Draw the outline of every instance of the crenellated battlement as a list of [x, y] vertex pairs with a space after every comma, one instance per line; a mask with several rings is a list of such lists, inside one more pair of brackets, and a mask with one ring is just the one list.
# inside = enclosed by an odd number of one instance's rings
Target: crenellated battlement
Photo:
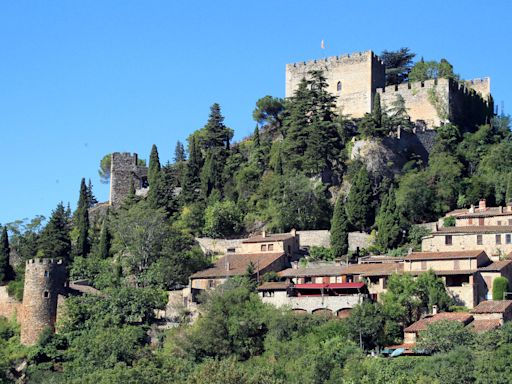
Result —
[[38, 265], [53, 265], [51, 264], [58, 265], [63, 265], [65, 261], [61, 258], [54, 259], [52, 258], [34, 258], [26, 261], [27, 268], [30, 265], [34, 264]]
[[314, 67], [319, 64], [325, 63], [330, 64], [350, 64], [355, 62], [368, 61], [371, 59], [376, 60], [382, 65], [384, 65], [382, 61], [373, 51], [369, 50], [367, 51], [355, 52], [336, 56], [332, 56], [320, 59], [291, 63], [286, 65], [287, 69], [288, 67], [295, 68]]

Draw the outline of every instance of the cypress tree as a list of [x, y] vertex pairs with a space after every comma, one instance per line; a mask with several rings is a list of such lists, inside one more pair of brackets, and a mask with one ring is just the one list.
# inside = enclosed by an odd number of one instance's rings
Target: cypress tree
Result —
[[376, 126], [376, 128], [381, 128], [382, 126], [382, 110], [381, 105], [380, 94], [376, 93], [374, 97], [373, 109], [372, 113]]
[[181, 200], [186, 204], [194, 202], [197, 198], [197, 194], [196, 191], [200, 189], [200, 175], [203, 161], [200, 147], [196, 136], [192, 135], [189, 139], [189, 159], [188, 159], [182, 184]]
[[[128, 194], [123, 201], [121, 205], [121, 208], [127, 210], [132, 206], [138, 201], [138, 196], [137, 198], [135, 188], [133, 180], [134, 179], [130, 180], [130, 186]], [[151, 187], [150, 190], [151, 192]]]
[[218, 150], [211, 149], [207, 152], [205, 162], [203, 167], [201, 171], [201, 190], [205, 198], [208, 198], [215, 189], [221, 192], [222, 184], [222, 166], [221, 157]]
[[394, 187], [392, 185], [388, 192], [383, 198], [379, 212], [376, 218], [376, 222], [378, 231], [376, 238], [377, 245], [384, 251], [395, 246], [398, 242], [400, 234], [399, 215], [396, 204]]
[[160, 174], [161, 167], [159, 159], [159, 156], [157, 148], [155, 144], [153, 144], [150, 155], [148, 171], [148, 180], [150, 188], [151, 189], [152, 184], [156, 182], [159, 172]]
[[177, 141], [175, 149], [174, 159], [175, 163], [179, 163], [185, 161], [186, 161], [185, 150], [183, 144], [179, 141]]
[[348, 253], [348, 222], [345, 207], [341, 197], [339, 197], [336, 202], [331, 223], [331, 227], [330, 232], [331, 236], [330, 240], [332, 253], [335, 258], [339, 258]]
[[109, 257], [110, 255], [111, 235], [108, 226], [109, 211], [107, 209], [107, 213], [103, 221], [100, 234], [99, 247], [99, 256], [101, 259], [105, 259]]
[[364, 164], [362, 164], [359, 170], [356, 174], [349, 192], [346, 204], [346, 210], [349, 221], [354, 227], [361, 231], [367, 230], [373, 223], [372, 191], [369, 175]]
[[225, 150], [229, 149], [229, 142], [233, 134], [232, 130], [225, 126], [224, 122], [224, 118], [221, 113], [220, 105], [218, 103], [214, 103], [210, 108], [210, 112], [208, 120], [204, 128], [204, 141], [205, 149], [207, 150], [211, 148], [221, 148]]
[[260, 137], [258, 125], [257, 124], [254, 130], [253, 137], [254, 148], [259, 148], [260, 146]]
[[87, 200], [88, 206], [89, 208], [93, 206], [98, 203], [98, 201], [95, 197], [93, 193], [93, 188], [92, 184], [91, 179], [88, 180], [87, 191]]
[[89, 231], [90, 222], [89, 224], [88, 206], [89, 208], [89, 198], [88, 189], [85, 182], [85, 178], [82, 178], [80, 189], [80, 193], [79, 197], [77, 210], [75, 216], [75, 220], [76, 226], [78, 230], [78, 235], [74, 254], [78, 256], [86, 257], [90, 250]]
[[10, 249], [8, 235], [6, 226], [4, 226], [1, 233], [0, 240], [0, 282], [8, 280], [10, 276], [10, 266], [9, 261]]
[[66, 213], [66, 211], [62, 202], [60, 202], [52, 213], [52, 214], [48, 223], [42, 232], [39, 241], [39, 249], [38, 254], [42, 255], [43, 257], [56, 258], [60, 257], [69, 260], [71, 251], [71, 242], [69, 234], [69, 217]]

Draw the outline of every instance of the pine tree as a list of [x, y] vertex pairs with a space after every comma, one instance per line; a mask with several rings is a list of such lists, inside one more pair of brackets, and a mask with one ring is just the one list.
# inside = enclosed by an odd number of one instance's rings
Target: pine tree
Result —
[[179, 163], [185, 161], [186, 161], [185, 150], [183, 144], [179, 141], [177, 141], [175, 149], [174, 160], [175, 163]]
[[98, 201], [94, 195], [93, 190], [91, 179], [88, 180], [87, 193], [87, 198], [88, 206], [89, 208], [93, 206], [98, 203]]
[[209, 117], [207, 123], [203, 129], [204, 133], [204, 142], [205, 150], [213, 148], [221, 148], [225, 150], [229, 149], [229, 142], [233, 135], [233, 131], [224, 125], [224, 118], [221, 113], [220, 106], [218, 103], [214, 103], [211, 107]]
[[331, 223], [331, 227], [330, 231], [331, 237], [331, 245], [332, 253], [335, 258], [339, 258], [348, 253], [348, 222], [345, 207], [341, 197], [339, 197], [336, 202]]
[[197, 199], [198, 195], [197, 191], [199, 190], [201, 186], [200, 177], [203, 161], [201, 150], [196, 136], [192, 135], [189, 139], [189, 158], [187, 162], [184, 178], [182, 182], [182, 189], [180, 197], [185, 205], [193, 202]]
[[10, 274], [11, 268], [9, 263], [10, 249], [8, 235], [6, 226], [4, 226], [1, 233], [0, 240], [0, 283], [6, 281], [10, 278]]
[[161, 168], [158, 151], [156, 146], [157, 145], [153, 144], [150, 155], [148, 171], [148, 180], [150, 188], [151, 189], [152, 184], [155, 183], [159, 173], [160, 173]]
[[66, 211], [62, 202], [60, 202], [52, 213], [52, 214], [48, 223], [42, 232], [39, 241], [39, 249], [38, 253], [43, 257], [54, 258], [63, 258], [69, 261], [71, 249], [71, 242], [69, 232], [69, 217], [66, 213]]
[[102, 259], [107, 259], [110, 255], [111, 236], [108, 225], [109, 221], [109, 212], [108, 209], [102, 224], [100, 235], [99, 246], [99, 257]]
[[378, 231], [376, 238], [377, 245], [384, 251], [393, 247], [398, 244], [400, 233], [400, 226], [399, 213], [396, 206], [395, 193], [393, 186], [392, 185], [387, 194], [383, 197], [380, 209], [376, 219], [376, 223]]
[[80, 193], [78, 202], [78, 206], [75, 215], [75, 222], [78, 233], [74, 254], [77, 256], [81, 256], [83, 257], [87, 256], [90, 250], [89, 229], [90, 224], [89, 221], [88, 209], [89, 205], [88, 201], [89, 199], [88, 189], [85, 182], [85, 178], [82, 178], [80, 189]]
[[372, 191], [369, 175], [364, 164], [363, 163], [355, 176], [347, 198], [346, 207], [347, 216], [351, 224], [359, 230], [362, 231], [368, 230], [373, 223]]

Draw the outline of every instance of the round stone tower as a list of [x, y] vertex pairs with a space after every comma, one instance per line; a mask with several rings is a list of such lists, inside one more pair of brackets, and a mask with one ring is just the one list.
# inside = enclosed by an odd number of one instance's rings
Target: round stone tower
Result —
[[28, 260], [26, 263], [24, 289], [22, 308], [22, 315], [20, 320], [21, 326], [21, 343], [27, 345], [35, 344], [39, 336], [44, 329], [48, 327], [54, 330], [57, 312], [58, 295], [63, 292], [64, 286], [66, 282], [66, 269], [62, 259], [54, 259], [38, 258]]

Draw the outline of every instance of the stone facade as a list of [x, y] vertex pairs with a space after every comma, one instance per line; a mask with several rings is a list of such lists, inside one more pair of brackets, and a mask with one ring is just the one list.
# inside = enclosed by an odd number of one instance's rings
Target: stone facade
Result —
[[493, 108], [490, 96], [490, 78], [475, 79], [463, 82], [445, 79], [428, 80], [424, 82], [406, 83], [397, 85], [385, 86], [385, 67], [380, 58], [371, 51], [366, 51], [305, 62], [286, 65], [286, 97], [291, 97], [303, 78], [308, 78], [308, 72], [314, 70], [322, 70], [327, 81], [327, 90], [337, 97], [337, 109], [343, 114], [353, 118], [359, 118], [372, 111], [375, 94], [379, 94], [384, 108], [390, 108], [400, 94], [403, 98], [407, 109], [412, 121], [422, 121], [427, 127], [432, 128], [449, 121], [463, 125], [468, 124], [472, 125], [485, 123], [485, 117], [493, 114]]
[[356, 118], [362, 116], [371, 110], [376, 89], [385, 86], [385, 67], [381, 60], [371, 51], [366, 51], [311, 61], [291, 64], [286, 64], [286, 97], [291, 97], [303, 78], [308, 78], [308, 72], [314, 70], [322, 70], [327, 80], [329, 92], [337, 96], [337, 106], [344, 115], [349, 115]]
[[132, 183], [136, 191], [141, 191], [147, 188], [147, 167], [138, 164], [138, 154], [114, 152], [111, 156], [110, 191], [110, 205], [118, 208], [129, 194]]
[[19, 319], [21, 326], [21, 343], [28, 345], [34, 344], [43, 330], [47, 328], [54, 330], [57, 316], [58, 298], [65, 288], [66, 279], [67, 279], [65, 266], [61, 260], [45, 259], [31, 259], [26, 262], [24, 292], [22, 310], [22, 314]]

